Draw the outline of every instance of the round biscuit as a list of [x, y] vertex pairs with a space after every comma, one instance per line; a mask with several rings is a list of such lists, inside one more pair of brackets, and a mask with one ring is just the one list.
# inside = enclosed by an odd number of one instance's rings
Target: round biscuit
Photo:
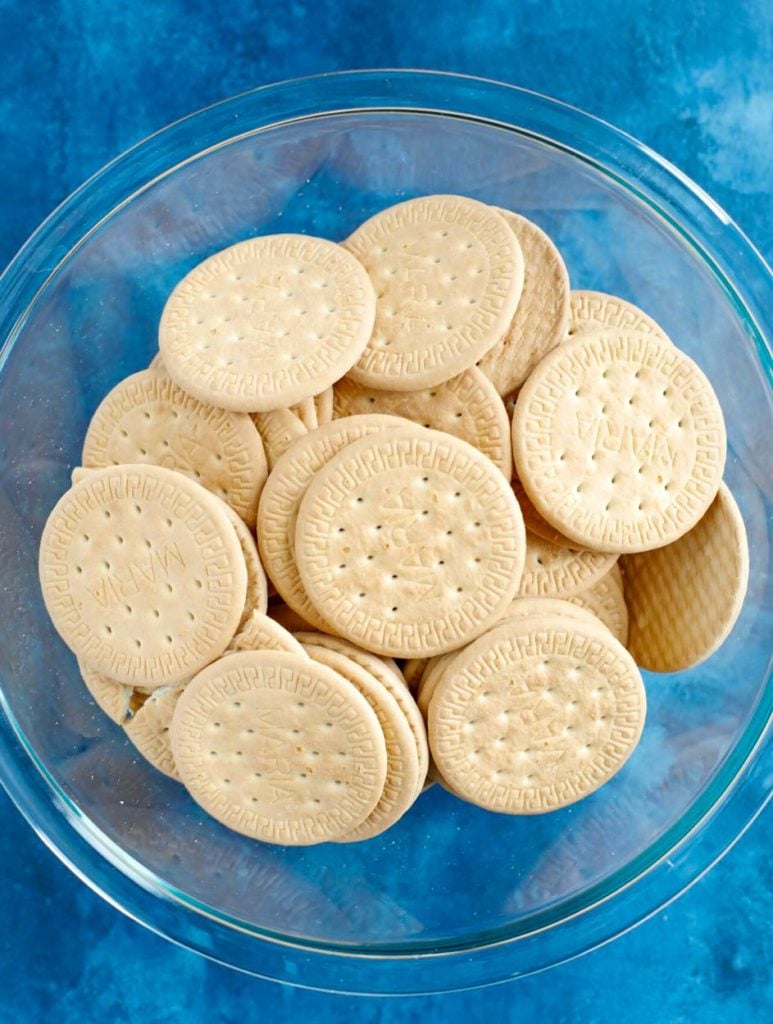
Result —
[[252, 420], [263, 442], [269, 470], [272, 470], [277, 461], [296, 440], [307, 435], [308, 431], [297, 415], [289, 409], [278, 409], [265, 412], [252, 414]]
[[602, 292], [587, 290], [572, 290], [569, 297], [569, 319], [566, 340], [570, 340], [582, 334], [593, 332], [607, 328], [620, 328], [653, 335], [670, 344], [671, 340], [655, 320], [631, 302]]
[[312, 396], [293, 406], [291, 410], [299, 419], [308, 432], [315, 430], [319, 425], [316, 412], [315, 397]]
[[339, 839], [359, 826], [372, 812], [383, 793], [387, 768], [386, 745], [378, 717], [356, 687], [335, 672], [305, 656], [274, 651], [236, 653], [219, 660], [194, 678], [180, 696], [171, 726], [172, 751], [183, 784], [204, 810], [230, 829], [265, 842], [287, 845], [306, 845]]
[[621, 768], [637, 744], [644, 723], [646, 700], [640, 673], [630, 655], [602, 624], [551, 616], [541, 617], [511, 618], [470, 645], [455, 658], [438, 685], [429, 708], [429, 736], [433, 758], [443, 779], [464, 799], [493, 811], [515, 814], [543, 813], [575, 803], [605, 783]]
[[228, 654], [243, 651], [274, 650], [283, 651], [298, 654], [303, 654], [303, 648], [296, 638], [286, 629], [267, 615], [257, 611], [253, 611], [234, 637], [225, 653]]
[[184, 689], [179, 686], [165, 686], [155, 690], [144, 700], [131, 717], [123, 723], [124, 731], [140, 754], [159, 771], [177, 781], [180, 780], [176, 767], [170, 741], [169, 734], [172, 719], [177, 702]]
[[526, 530], [526, 556], [519, 591], [520, 597], [560, 597], [567, 598], [586, 590], [608, 573], [619, 557], [615, 554], [567, 547], [551, 543]]
[[295, 535], [295, 559], [305, 592], [319, 613], [340, 635], [375, 653], [404, 657], [444, 653], [471, 640], [500, 618], [518, 589], [525, 552], [525, 533], [518, 506], [507, 480], [481, 452], [455, 437], [412, 425], [385, 431], [353, 442], [331, 459], [310, 482], [298, 511]]
[[229, 506], [223, 503], [224, 509], [235, 531], [244, 557], [247, 576], [245, 603], [239, 623], [239, 629], [254, 611], [266, 612], [268, 600], [268, 583], [260, 559], [256, 541], [253, 534], [244, 522], [237, 516]]
[[747, 588], [749, 572], [749, 551], [745, 527], [738, 507], [728, 487], [723, 483], [707, 512], [693, 528], [674, 543], [650, 552], [628, 556], [624, 560], [625, 596], [629, 612], [629, 648], [639, 666], [654, 672], [676, 672], [700, 664], [716, 651], [728, 636], [740, 613]]
[[561, 255], [549, 237], [535, 224], [523, 217], [510, 211], [498, 209], [517, 239], [523, 255], [524, 269], [523, 290], [512, 320], [498, 341], [479, 362], [480, 369], [487, 375], [504, 399], [518, 390], [541, 359], [561, 342], [567, 329], [569, 310], [569, 278]]
[[595, 614], [621, 643], [626, 647], [628, 640], [628, 626], [629, 616], [626, 601], [621, 584], [618, 582], [619, 568], [616, 564], [617, 575], [612, 570], [586, 590], [569, 598], [570, 603]]
[[438, 195], [418, 198], [392, 206], [370, 218], [343, 243], [366, 267], [377, 293], [375, 326], [370, 341], [350, 375], [359, 382], [375, 388], [412, 391], [439, 384], [473, 365], [504, 335], [515, 311], [523, 283], [523, 262], [518, 242], [499, 213], [478, 201], [460, 196]]
[[318, 426], [323, 426], [332, 421], [334, 415], [333, 411], [334, 391], [332, 385], [314, 397], [314, 401]]
[[220, 655], [235, 633], [244, 607], [247, 583], [245, 560], [223, 502], [181, 473], [151, 465], [132, 465], [93, 470], [61, 497], [48, 518], [40, 543], [39, 568], [44, 601], [54, 626], [74, 653], [93, 669], [120, 682], [154, 687], [188, 678]]
[[83, 681], [98, 707], [114, 722], [122, 725], [132, 714], [131, 705], [133, 690], [131, 686], [119, 682], [95, 670], [78, 658], [78, 667]]
[[97, 408], [88, 427], [83, 447], [82, 461], [85, 468], [101, 468], [114, 465], [151, 463], [184, 473], [225, 501], [249, 526], [254, 527], [259, 496], [269, 470], [260, 437], [247, 414], [227, 411], [201, 401], [181, 389], [164, 370], [144, 370], [125, 378], [110, 391]]
[[332, 630], [311, 603], [305, 592], [296, 566], [294, 554], [294, 539], [297, 514], [308, 484], [328, 461], [350, 443], [362, 437], [390, 428], [404, 427], [404, 421], [395, 417], [374, 414], [337, 420], [319, 429], [293, 446], [273, 468], [263, 492], [258, 514], [258, 542], [263, 564], [276, 589], [289, 607], [316, 629], [327, 632]]
[[371, 674], [392, 694], [405, 717], [413, 734], [418, 753], [419, 763], [420, 789], [423, 784], [429, 765], [429, 751], [424, 720], [416, 702], [409, 691], [403, 675], [392, 660], [375, 655], [343, 639], [326, 634], [303, 632], [295, 635], [298, 641], [335, 651], [346, 656]]
[[363, 413], [385, 413], [399, 416], [428, 428], [444, 431], [466, 441], [487, 455], [509, 480], [512, 475], [512, 451], [510, 422], [502, 400], [487, 377], [474, 366], [464, 372], [437, 385], [411, 392], [384, 390], [368, 387], [347, 376], [334, 386], [334, 415], [338, 418]]
[[513, 415], [513, 445], [518, 476], [539, 513], [573, 543], [596, 550], [623, 553], [649, 550], [672, 542], [696, 524], [717, 493], [725, 461], [726, 439], [722, 412], [711, 385], [697, 365], [677, 348], [653, 336], [614, 329], [582, 336], [550, 353], [537, 367], [520, 392]]
[[372, 812], [361, 824], [341, 838], [340, 842], [354, 842], [372, 838], [384, 832], [398, 821], [414, 803], [421, 789], [421, 779], [418, 754], [414, 738], [394, 696], [365, 669], [346, 655], [327, 647], [313, 644], [304, 644], [305, 653], [315, 661], [332, 669], [355, 686], [368, 702], [376, 714], [385, 738], [387, 757], [386, 779], [381, 797]]
[[359, 358], [372, 332], [375, 312], [375, 295], [366, 271], [351, 253], [331, 241], [298, 234], [280, 234], [248, 239], [212, 255], [189, 272], [173, 290], [163, 310], [159, 327], [159, 347], [166, 371], [187, 392], [218, 407], [249, 413], [289, 407], [322, 391], [346, 373]]

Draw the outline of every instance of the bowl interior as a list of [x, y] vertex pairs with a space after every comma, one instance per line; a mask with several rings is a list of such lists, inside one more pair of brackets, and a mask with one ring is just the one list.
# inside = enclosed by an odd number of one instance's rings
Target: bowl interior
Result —
[[[60, 791], [68, 809], [107, 843], [126, 870], [175, 896], [253, 929], [321, 945], [401, 951], [466, 946], [556, 922], [637, 877], [719, 795], [718, 776], [731, 760], [756, 711], [767, 669], [768, 587], [771, 411], [768, 387], [743, 312], [685, 236], [640, 199], [580, 156], [519, 132], [458, 117], [412, 112], [350, 112], [299, 120], [238, 138], [173, 169], [112, 213], [45, 281], [0, 369], [0, 661], [5, 702], [23, 740]], [[549, 232], [565, 256], [573, 287], [610, 291], [639, 303], [704, 368], [720, 396], [729, 428], [727, 479], [744, 513], [753, 553], [749, 593], [740, 621], [720, 653], [688, 674], [646, 677], [649, 713], [643, 740], [628, 765], [612, 783], [576, 806], [544, 817], [501, 817], [462, 804], [435, 786], [394, 830], [365, 844], [297, 849], [268, 848], [229, 832], [205, 816], [179, 786], [140, 761], [121, 732], [96, 710], [79, 679], [74, 661], [45, 615], [37, 580], [37, 547], [44, 520], [77, 463], [87, 422], [100, 399], [120, 378], [145, 366], [155, 351], [158, 319], [169, 289], [197, 262], [219, 248], [255, 234], [293, 230], [341, 240], [368, 215], [402, 197], [439, 192], [459, 192], [524, 213]]]

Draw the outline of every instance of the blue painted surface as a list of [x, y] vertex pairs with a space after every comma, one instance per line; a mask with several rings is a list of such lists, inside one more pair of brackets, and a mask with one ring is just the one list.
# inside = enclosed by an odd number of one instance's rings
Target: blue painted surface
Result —
[[[0, 267], [52, 206], [107, 160], [154, 129], [216, 99], [270, 81], [305, 73], [378, 65], [435, 67], [499, 78], [557, 96], [619, 125], [666, 155], [714, 195], [768, 256], [773, 249], [769, 145], [773, 88], [770, 65], [771, 6], [764, 1], [672, 3], [668, 0], [559, 0], [549, 5], [539, 0], [371, 4], [365, 0], [270, 3], [233, 0], [226, 6], [195, 0], [123, 5], [87, 0], [29, 3], [0, 1]], [[428, 999], [353, 1001], [260, 984], [177, 949], [123, 918], [79, 883], [44, 849], [3, 797], [0, 801], [0, 855], [5, 883], [0, 893], [0, 1022], [142, 1021], [292, 1019], [391, 1021], [477, 1019], [606, 1022], [620, 1015], [635, 1021], [760, 1021], [770, 1014], [770, 865], [770, 819], [757, 825], [715, 871], [666, 912], [609, 947], [545, 975], [483, 992]]]

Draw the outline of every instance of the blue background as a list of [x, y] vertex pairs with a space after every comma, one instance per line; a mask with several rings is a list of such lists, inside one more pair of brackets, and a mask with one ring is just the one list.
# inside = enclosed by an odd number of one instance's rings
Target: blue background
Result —
[[[773, 6], [766, 0], [734, 2], [635, 0], [429, 0], [288, 0], [280, 2], [173, 0], [124, 4], [99, 0], [0, 0], [0, 268], [50, 209], [99, 166], [150, 132], [204, 104], [261, 84], [301, 74], [368, 66], [434, 67], [497, 78], [553, 95], [613, 122], [661, 152], [711, 192], [768, 257], [773, 249], [770, 182]], [[311, 1015], [318, 1021], [449, 1021], [458, 1020], [605, 1022], [620, 1016], [633, 1022], [757, 1022], [772, 1014], [770, 816], [754, 827], [712, 874], [666, 911], [609, 947], [543, 975], [481, 992], [408, 1000], [354, 1000], [292, 990], [241, 976], [167, 944], [115, 912], [72, 877], [39, 843], [3, 795], [0, 799], [0, 862], [5, 866], [0, 898], [0, 1022], [85, 1022], [286, 1021]]]

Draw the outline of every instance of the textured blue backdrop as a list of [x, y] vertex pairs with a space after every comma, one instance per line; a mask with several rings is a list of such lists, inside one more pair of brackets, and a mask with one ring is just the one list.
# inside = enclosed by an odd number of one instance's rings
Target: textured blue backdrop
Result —
[[[291, 75], [365, 66], [420, 66], [467, 72], [505, 80], [556, 96], [613, 122], [658, 149], [713, 194], [768, 256], [773, 249], [770, 182], [773, 9], [767, 0], [676, 3], [671, 0], [480, 0], [381, 2], [346, 0], [229, 1], [185, 0], [123, 4], [94, 0], [0, 0], [0, 268], [51, 207], [108, 159], [163, 124], [224, 96]], [[621, 1015], [635, 1022], [757, 1022], [770, 1017], [773, 994], [765, 964], [770, 964], [770, 818], [757, 824], [718, 868], [670, 909], [612, 945], [549, 973], [488, 991], [428, 999], [355, 1001], [281, 988], [237, 975], [169, 945], [121, 917], [72, 877], [35, 838], [4, 797], [0, 797], [0, 861], [4, 866], [0, 903], [0, 1023], [58, 1020], [60, 1024], [123, 1022], [289, 1020], [312, 1014], [318, 1021], [449, 1021], [457, 1019], [603, 1023]]]

